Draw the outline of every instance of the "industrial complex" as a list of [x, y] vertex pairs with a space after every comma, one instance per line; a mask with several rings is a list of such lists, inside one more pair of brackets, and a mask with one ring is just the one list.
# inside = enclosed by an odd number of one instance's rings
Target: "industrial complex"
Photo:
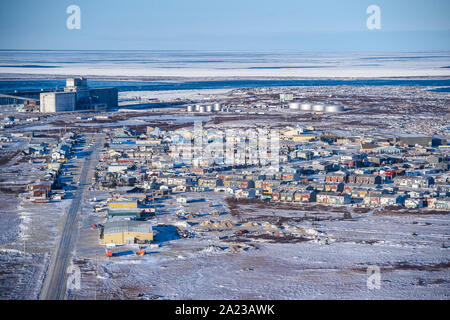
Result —
[[20, 91], [16, 90], [13, 92], [0, 93], [0, 105], [13, 105], [18, 112], [33, 112], [50, 113], [69, 112], [92, 111], [104, 111], [117, 109], [118, 105], [118, 89], [114, 87], [107, 87], [103, 88], [95, 87], [89, 87], [86, 77], [71, 77], [66, 79], [66, 84], [63, 90], [54, 89], [50, 91], [42, 89], [39, 91]]
[[83, 77], [79, 77], [77, 78], [68, 78], [63, 92], [58, 91], [52, 92], [45, 92], [40, 94], [40, 112], [46, 113], [74, 111], [82, 111], [95, 110], [95, 111], [118, 108], [118, 92], [117, 88], [89, 88], [87, 84], [87, 79]]

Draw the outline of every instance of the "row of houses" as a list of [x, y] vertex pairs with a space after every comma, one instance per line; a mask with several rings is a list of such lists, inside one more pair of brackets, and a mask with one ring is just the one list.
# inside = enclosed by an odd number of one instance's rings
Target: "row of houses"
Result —
[[56, 161], [65, 160], [69, 158], [69, 154], [71, 153], [73, 145], [75, 144], [76, 138], [75, 134], [70, 132], [66, 133], [62, 136], [62, 141], [52, 150], [51, 157], [52, 161]]
[[[51, 199], [56, 200], [61, 200], [66, 195], [62, 192], [54, 193], [52, 191], [61, 187], [62, 186], [61, 179], [61, 174], [62, 164], [61, 159], [67, 159], [71, 151], [77, 140], [76, 134], [71, 133], [67, 133], [62, 136], [61, 140], [54, 148], [51, 153], [51, 157], [45, 158], [49, 162], [43, 175], [39, 180], [27, 186], [26, 189], [30, 194], [29, 199], [33, 202], [38, 203], [47, 202]], [[32, 145], [29, 147], [36, 151], [31, 153], [32, 156], [40, 157], [46, 154], [48, 155], [47, 149], [49, 145], [43, 141], [40, 145], [42, 149], [36, 147]], [[56, 156], [57, 153], [60, 156]]]

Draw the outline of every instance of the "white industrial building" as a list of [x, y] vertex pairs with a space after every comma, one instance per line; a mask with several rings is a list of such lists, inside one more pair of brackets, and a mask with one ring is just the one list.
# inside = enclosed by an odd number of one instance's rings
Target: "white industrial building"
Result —
[[76, 102], [76, 94], [72, 92], [47, 92], [40, 94], [40, 112], [46, 113], [59, 112], [69, 112], [75, 110]]

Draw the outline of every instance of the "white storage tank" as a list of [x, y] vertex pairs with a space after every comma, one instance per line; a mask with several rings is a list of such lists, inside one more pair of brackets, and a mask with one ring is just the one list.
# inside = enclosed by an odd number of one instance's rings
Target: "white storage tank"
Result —
[[312, 108], [313, 111], [323, 112], [325, 109], [324, 105], [320, 104], [315, 104], [317, 105], [313, 105]]
[[325, 106], [325, 111], [328, 112], [341, 112], [343, 111], [343, 107], [339, 105], [329, 105]]
[[289, 103], [289, 109], [295, 110], [299, 110], [300, 106], [299, 103], [293, 102], [291, 103]]
[[196, 106], [195, 104], [195, 111], [198, 112], [200, 111], [200, 108], [201, 106], [197, 104]]
[[218, 103], [214, 104], [214, 111], [217, 111], [215, 112], [220, 111], [222, 110], [222, 105]]
[[302, 105], [301, 103], [300, 109], [304, 111], [311, 111], [312, 107], [311, 104], [307, 103], [303, 103]]
[[204, 113], [206, 109], [205, 106], [199, 106], [199, 110], [197, 110], [201, 113]]
[[207, 113], [208, 112], [212, 112], [213, 110], [213, 106], [212, 105], [208, 105], [205, 107]]
[[187, 112], [193, 112], [194, 110], [194, 106], [190, 105], [188, 105], [187, 108]]

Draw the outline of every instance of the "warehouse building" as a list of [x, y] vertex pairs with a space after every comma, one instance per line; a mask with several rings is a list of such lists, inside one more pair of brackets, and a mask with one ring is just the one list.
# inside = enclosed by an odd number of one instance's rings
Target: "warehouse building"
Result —
[[152, 225], [149, 223], [144, 221], [124, 220], [120, 220], [116, 221], [109, 221], [104, 224], [103, 235], [103, 240], [102, 238], [104, 244], [110, 244], [121, 245], [125, 244], [146, 243], [150, 243], [153, 239], [154, 235]]

